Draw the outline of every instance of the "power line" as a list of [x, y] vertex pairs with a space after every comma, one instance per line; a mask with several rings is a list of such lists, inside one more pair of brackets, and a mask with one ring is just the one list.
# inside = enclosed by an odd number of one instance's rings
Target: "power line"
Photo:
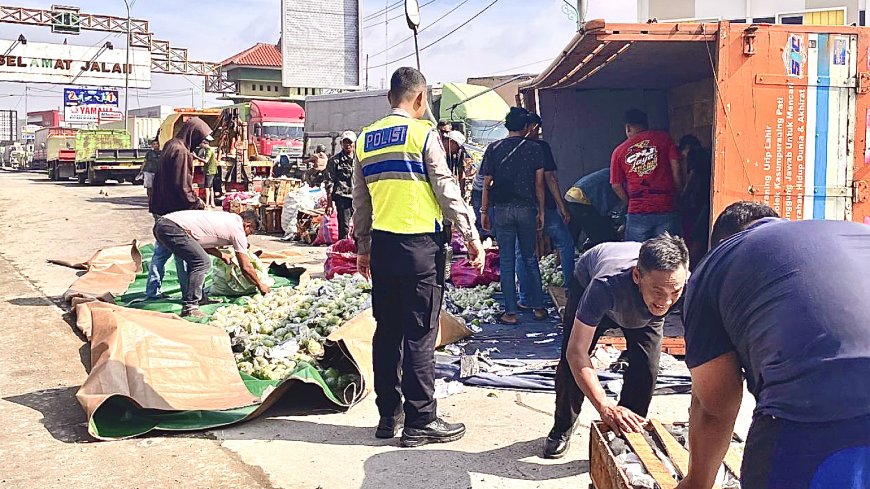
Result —
[[[418, 31], [418, 34], [423, 32], [429, 28], [435, 25], [440, 21], [444, 19], [452, 13], [459, 9], [462, 6], [470, 0], [463, 0], [463, 1], [443, 15], [434, 21]], [[412, 35], [394, 44], [389, 48], [383, 50], [371, 55], [372, 57], [381, 55], [381, 54], [385, 53], [390, 49], [411, 40], [415, 37]]]
[[554, 58], [549, 57], [536, 61], [521, 65], [499, 70], [495, 72], [482, 76], [491, 76], [503, 73], [512, 71], [518, 69], [536, 65], [542, 63], [546, 61], [550, 61]]
[[[361, 28], [366, 29], [385, 24], [401, 18], [405, 18], [405, 13], [403, 13], [390, 18], [385, 21], [380, 21], [376, 23], [364, 26]], [[419, 6], [420, 9], [427, 6], [439, 0], [431, 0]]]
[[[473, 16], [455, 28], [439, 38], [420, 49], [421, 52], [431, 47], [440, 42], [470, 23], [501, 0], [494, 0]], [[406, 59], [415, 56], [416, 53], [412, 52], [412, 53], [397, 59], [390, 61], [386, 63], [370, 67], [372, 69], [383, 67]]]
[[393, 10], [399, 6], [403, 5], [405, 0], [399, 0], [384, 9], [381, 9], [373, 13], [364, 16], [363, 21], [371, 20], [387, 13]]

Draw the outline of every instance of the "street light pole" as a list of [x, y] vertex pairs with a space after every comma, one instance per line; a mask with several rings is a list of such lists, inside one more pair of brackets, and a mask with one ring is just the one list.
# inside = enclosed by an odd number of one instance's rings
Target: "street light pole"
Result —
[[127, 12], [126, 26], [127, 28], [126, 56], [125, 77], [125, 98], [123, 120], [124, 120], [125, 128], [127, 127], [128, 109], [129, 97], [129, 81], [130, 61], [131, 37], [131, 16], [129, 0], [124, 0]]

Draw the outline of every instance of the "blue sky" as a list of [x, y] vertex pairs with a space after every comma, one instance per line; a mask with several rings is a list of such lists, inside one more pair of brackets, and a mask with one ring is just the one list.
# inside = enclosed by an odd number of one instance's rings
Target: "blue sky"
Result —
[[[422, 53], [423, 70], [430, 81], [462, 81], [471, 76], [537, 71], [547, 66], [574, 34], [575, 24], [562, 11], [563, 0], [499, 0], [496, 4], [468, 25]], [[132, 15], [149, 21], [156, 38], [169, 41], [175, 46], [187, 48], [191, 60], [220, 61], [258, 42], [277, 42], [280, 32], [280, 0], [212, 0], [206, 1], [134, 0]], [[202, 93], [202, 78], [173, 75], [153, 75], [152, 90], [130, 90], [130, 108], [158, 105], [190, 106], [192, 98], [196, 105], [222, 105], [213, 94]], [[363, 51], [372, 55], [369, 63], [373, 66], [387, 62], [386, 54], [374, 55], [385, 48], [385, 37], [390, 41], [389, 61], [413, 52], [413, 42], [398, 43], [411, 35], [403, 18], [390, 22], [386, 33], [382, 16], [365, 22], [363, 32]], [[419, 35], [422, 47], [445, 34], [488, 5], [493, 0], [466, 0], [457, 10]], [[613, 22], [633, 22], [636, 18], [636, 0], [596, 0], [590, 2], [588, 18], [603, 18]], [[61, 86], [32, 84], [28, 104], [29, 111], [56, 108], [62, 103]], [[0, 39], [14, 39], [23, 33], [29, 40], [41, 42], [62, 42], [64, 36], [51, 34], [49, 29], [0, 23]], [[23, 84], [0, 83], [0, 109], [16, 108], [24, 112]], [[126, 16], [123, 0], [96, 0], [77, 3], [83, 12]], [[436, 0], [421, 9], [423, 28], [460, 4], [464, 0]], [[66, 36], [70, 44], [92, 45], [102, 42], [107, 33], [88, 32], [78, 36]], [[383, 9], [391, 0], [363, 0], [363, 17]], [[370, 70], [370, 85], [380, 86], [385, 75], [385, 67]], [[49, 1], [14, 0], [16, 6], [46, 8]], [[123, 47], [123, 35], [109, 35], [108, 40]], [[388, 69], [415, 62], [410, 58], [404, 62], [390, 65]], [[402, 12], [398, 9], [389, 13], [390, 18]], [[420, 0], [421, 5], [432, 0]]]

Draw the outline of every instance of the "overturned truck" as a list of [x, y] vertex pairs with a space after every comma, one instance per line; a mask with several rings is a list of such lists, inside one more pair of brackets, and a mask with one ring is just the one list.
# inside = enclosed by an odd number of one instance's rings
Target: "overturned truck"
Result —
[[584, 175], [608, 166], [612, 150], [625, 139], [622, 117], [625, 111], [636, 107], [648, 113], [652, 129], [667, 130], [674, 139], [691, 133], [712, 149], [711, 220], [733, 201], [750, 200], [767, 203], [786, 218], [848, 220], [870, 223], [870, 152], [867, 145], [870, 115], [869, 27], [708, 23], [650, 24], [611, 24], [598, 20], [587, 23], [552, 64], [533, 80], [519, 87], [524, 105], [541, 113], [545, 138], [551, 143], [556, 160], [560, 162], [559, 182], [566, 187]]

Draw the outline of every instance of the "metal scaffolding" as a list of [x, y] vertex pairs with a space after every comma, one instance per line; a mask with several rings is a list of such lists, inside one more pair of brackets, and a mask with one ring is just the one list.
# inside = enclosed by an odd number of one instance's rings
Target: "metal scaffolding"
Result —
[[[130, 19], [130, 46], [134, 48], [145, 48], [151, 52], [151, 71], [155, 73], [204, 76], [205, 80], [205, 88], [208, 93], [236, 93], [236, 82], [229, 81], [218, 63], [189, 60], [187, 49], [174, 47], [167, 41], [154, 39], [149, 29], [149, 21], [141, 19]], [[70, 20], [69, 15], [72, 11], [78, 29], [124, 34], [128, 33], [127, 18], [113, 16], [82, 13], [75, 10], [71, 11], [56, 7], [50, 10], [46, 9], [0, 6], [0, 23], [5, 23], [52, 27]]]

